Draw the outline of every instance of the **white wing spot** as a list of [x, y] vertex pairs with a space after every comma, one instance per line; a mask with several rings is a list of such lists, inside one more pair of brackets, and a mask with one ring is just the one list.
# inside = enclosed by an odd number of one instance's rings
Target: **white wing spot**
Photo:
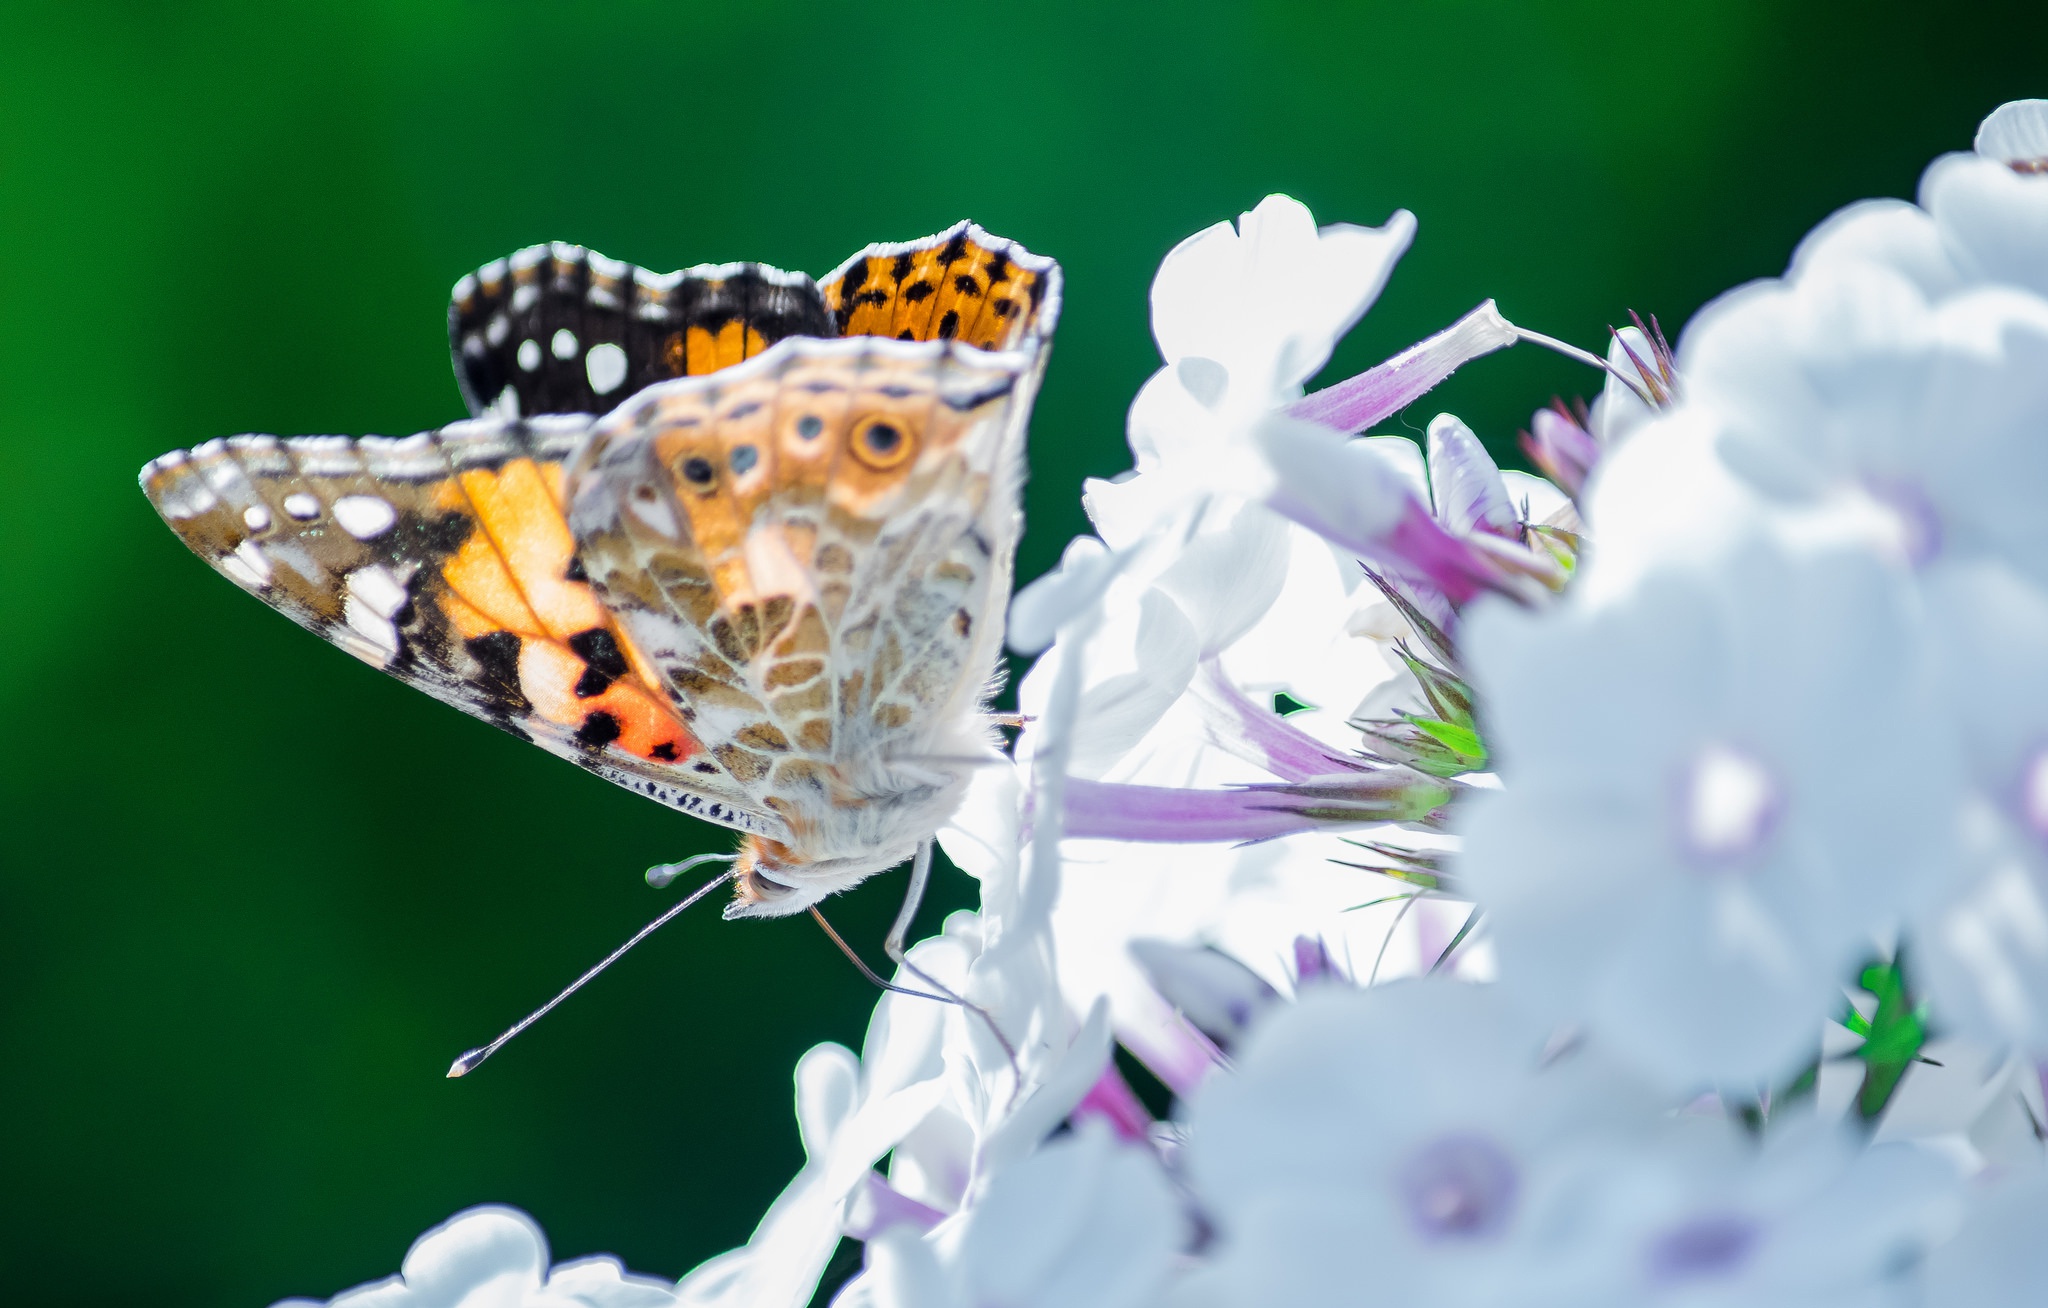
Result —
[[389, 620], [379, 616], [352, 591], [344, 597], [344, 618], [348, 627], [363, 639], [378, 657], [372, 661], [382, 667], [398, 655], [400, 646], [396, 627]]
[[551, 340], [551, 351], [557, 359], [566, 360], [573, 358], [578, 353], [579, 343], [574, 332], [567, 328], [560, 328], [554, 334]]
[[517, 351], [516, 358], [521, 369], [530, 372], [534, 371], [540, 366], [542, 359], [542, 351], [537, 341], [529, 339], [522, 342]]
[[333, 513], [336, 520], [349, 534], [361, 540], [373, 539], [391, 530], [397, 522], [397, 512], [390, 503], [378, 497], [365, 495], [349, 495], [337, 500], [333, 506]]
[[286, 496], [283, 502], [284, 509], [291, 516], [300, 520], [310, 520], [318, 516], [320, 508], [319, 501], [312, 494], [304, 492], [295, 492]]
[[503, 389], [495, 400], [487, 407], [485, 416], [506, 419], [517, 419], [520, 415], [520, 408], [517, 393], [513, 387], [508, 386]]
[[679, 538], [678, 525], [673, 512], [660, 495], [650, 486], [643, 484], [626, 498], [627, 505], [633, 514], [658, 533], [671, 539]]
[[243, 517], [246, 527], [252, 532], [263, 532], [270, 526], [272, 520], [268, 509], [261, 505], [250, 505], [243, 510]]
[[272, 577], [271, 565], [260, 549], [252, 541], [243, 540], [232, 553], [222, 557], [220, 564], [223, 571], [242, 584], [257, 589], [268, 588]]
[[372, 565], [352, 570], [347, 579], [346, 586], [349, 597], [365, 605], [380, 618], [389, 619], [398, 613], [408, 601], [407, 592], [391, 572], [381, 565]]
[[586, 370], [589, 382], [594, 392], [600, 395], [608, 394], [624, 382], [628, 369], [627, 355], [619, 345], [606, 342], [591, 347], [586, 356]]
[[538, 300], [540, 293], [538, 286], [528, 283], [517, 287], [512, 298], [511, 309], [514, 314], [524, 314]]
[[501, 345], [509, 333], [509, 320], [501, 314], [493, 317], [487, 326], [485, 336], [490, 346], [495, 347]]

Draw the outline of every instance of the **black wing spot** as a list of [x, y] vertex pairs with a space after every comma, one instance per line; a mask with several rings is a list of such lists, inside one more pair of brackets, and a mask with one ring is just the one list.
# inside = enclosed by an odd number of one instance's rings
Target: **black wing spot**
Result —
[[960, 317], [957, 311], [949, 309], [942, 317], [937, 332], [937, 338], [942, 339], [952, 339], [957, 335]]
[[914, 268], [914, 260], [913, 255], [907, 252], [897, 256], [892, 271], [893, 280], [899, 284], [908, 277]]
[[575, 734], [575, 738], [580, 744], [593, 749], [599, 749], [618, 739], [621, 734], [621, 726], [617, 718], [609, 712], [599, 710], [588, 714]]
[[981, 293], [982, 288], [972, 275], [962, 274], [955, 277], [955, 288], [960, 295], [977, 296]]
[[998, 318], [1009, 318], [1017, 312], [1017, 305], [1013, 300], [1007, 297], [997, 297], [990, 306]]
[[502, 718], [530, 713], [532, 706], [521, 687], [518, 669], [521, 636], [509, 631], [499, 630], [466, 640], [463, 645], [481, 669], [474, 681], [485, 694], [492, 710]]
[[[667, 762], [678, 761], [678, 752], [673, 742], [663, 741], [656, 745], [649, 751], [650, 757]], [[652, 783], [650, 783], [650, 793], [652, 793]]]
[[565, 580], [580, 583], [588, 583], [590, 579], [579, 557], [573, 554], [564, 573]]
[[1015, 378], [1008, 378], [994, 383], [980, 391], [962, 395], [945, 397], [945, 403], [952, 410], [966, 412], [1009, 394], [1014, 390]]
[[930, 282], [918, 281], [902, 291], [903, 298], [912, 303], [918, 303], [934, 294], [934, 288]]
[[955, 233], [942, 250], [938, 260], [943, 265], [950, 265], [965, 257], [969, 245], [964, 229]]
[[694, 770], [700, 773], [707, 774], [716, 774], [718, 770], [715, 765], [707, 761], [700, 761], [694, 765]]
[[913, 341], [916, 339], [914, 331], [907, 329], [898, 334], [897, 339], [905, 341]]
[[627, 664], [612, 632], [601, 626], [573, 634], [567, 640], [568, 647], [586, 664], [585, 671], [573, 689], [577, 698], [589, 698], [602, 694], [627, 672]]

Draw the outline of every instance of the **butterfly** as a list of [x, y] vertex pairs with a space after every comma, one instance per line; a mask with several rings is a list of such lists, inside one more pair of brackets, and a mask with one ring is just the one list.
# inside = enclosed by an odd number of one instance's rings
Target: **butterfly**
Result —
[[1060, 308], [1059, 266], [966, 222], [921, 241], [869, 247], [822, 280], [743, 262], [657, 275], [570, 244], [535, 246], [489, 264], [456, 284], [449, 312], [451, 352], [470, 418], [406, 438], [240, 435], [159, 457], [141, 471], [142, 488], [175, 534], [231, 581], [328, 641], [442, 700], [644, 796], [743, 833], [728, 917], [791, 914], [913, 855], [952, 812], [997, 738], [989, 712], [1021, 519], [1024, 433]]

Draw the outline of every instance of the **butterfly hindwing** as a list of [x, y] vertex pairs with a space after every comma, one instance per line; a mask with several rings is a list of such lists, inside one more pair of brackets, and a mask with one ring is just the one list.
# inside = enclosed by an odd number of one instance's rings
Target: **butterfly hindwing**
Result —
[[142, 486], [166, 521], [191, 548], [234, 582], [329, 641], [441, 699], [639, 793], [724, 825], [773, 836], [781, 823], [757, 810], [676, 716], [641, 654], [597, 601], [581, 570], [562, 510], [562, 461], [585, 440], [587, 417], [522, 421], [471, 421], [402, 439], [239, 437], [164, 456], [144, 468]]
[[456, 374], [472, 415], [529, 416], [552, 413], [602, 413], [653, 382], [709, 372], [745, 360], [787, 336], [836, 334], [820, 291], [808, 276], [757, 264], [706, 265], [659, 275], [572, 244], [533, 246], [485, 266], [456, 284], [448, 315]]
[[818, 284], [839, 336], [875, 336], [914, 341], [953, 340], [982, 349], [1004, 351], [1025, 348], [1030, 338], [1050, 339], [1058, 309], [1059, 279], [1057, 265], [966, 221], [918, 242], [871, 245]]
[[945, 343], [870, 340], [790, 341], [731, 371], [655, 386], [601, 421], [567, 473], [571, 524], [593, 587], [647, 656], [678, 710], [734, 778], [802, 838], [873, 795], [917, 790], [923, 760], [965, 722], [973, 727], [1000, 648], [1000, 628], [1017, 528], [1022, 423], [1043, 357], [1034, 351], [996, 354]]

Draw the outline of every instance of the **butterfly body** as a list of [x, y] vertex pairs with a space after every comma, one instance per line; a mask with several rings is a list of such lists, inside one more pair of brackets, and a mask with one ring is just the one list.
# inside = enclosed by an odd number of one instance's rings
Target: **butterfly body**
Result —
[[1024, 431], [1057, 310], [1058, 268], [965, 224], [924, 242], [872, 248], [820, 284], [752, 264], [655, 277], [572, 247], [537, 247], [458, 283], [450, 321], [458, 374], [477, 418], [401, 440], [241, 437], [166, 456], [144, 468], [144, 489], [185, 542], [244, 588], [360, 658], [641, 794], [747, 833], [733, 914], [793, 913], [905, 858], [946, 819], [996, 740], [987, 715], [1020, 516]]

